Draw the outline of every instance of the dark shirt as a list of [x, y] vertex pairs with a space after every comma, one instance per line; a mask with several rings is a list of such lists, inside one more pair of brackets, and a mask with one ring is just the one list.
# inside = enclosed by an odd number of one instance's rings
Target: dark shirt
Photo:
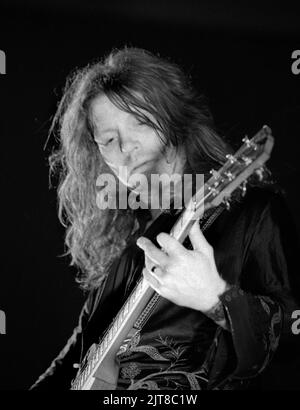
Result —
[[[237, 389], [246, 388], [251, 380], [264, 370], [280, 343], [288, 345], [291, 334], [291, 312], [300, 308], [297, 293], [300, 288], [300, 279], [296, 271], [297, 237], [291, 234], [293, 224], [283, 196], [271, 189], [251, 188], [241, 200], [232, 203], [230, 210], [224, 210], [203, 233], [213, 248], [218, 271], [231, 288], [220, 297], [230, 330], [223, 329], [201, 312], [196, 310], [178, 306], [160, 296], [148, 319], [124, 352], [119, 356], [120, 368], [117, 389]], [[144, 263], [144, 252], [134, 243], [141, 234], [151, 239], [157, 245], [155, 238], [160, 231], [169, 232], [179, 215], [174, 212], [163, 214], [144, 232], [145, 225], [149, 219], [149, 211], [139, 209], [137, 216], [140, 226], [139, 230], [122, 254], [113, 264], [104, 287], [91, 291], [82, 310], [78, 325], [65, 347], [51, 365], [32, 387], [32, 389], [68, 389], [77, 372], [73, 365], [81, 362], [91, 344], [99, 342], [99, 338], [119, 311], [140, 276]], [[209, 210], [200, 221], [202, 228], [210, 217], [213, 210]], [[191, 249], [188, 237], [183, 245]]]

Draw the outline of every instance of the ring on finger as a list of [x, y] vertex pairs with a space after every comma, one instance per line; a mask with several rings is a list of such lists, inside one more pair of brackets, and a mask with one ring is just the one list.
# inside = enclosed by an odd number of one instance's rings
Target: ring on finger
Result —
[[158, 268], [155, 264], [154, 266], [152, 266], [151, 271], [152, 273], [156, 273], [155, 272]]

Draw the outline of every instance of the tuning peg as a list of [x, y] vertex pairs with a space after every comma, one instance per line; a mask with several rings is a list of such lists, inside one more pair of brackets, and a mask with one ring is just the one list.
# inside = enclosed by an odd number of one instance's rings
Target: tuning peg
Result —
[[212, 169], [209, 171], [212, 176], [216, 179], [219, 178], [220, 175], [219, 172], [214, 169]]
[[252, 163], [252, 159], [251, 158], [246, 156], [242, 156], [241, 158], [247, 166], [251, 164]]
[[228, 197], [224, 197], [223, 202], [225, 205], [227, 210], [231, 209], [230, 208], [230, 202]]
[[258, 147], [256, 143], [250, 140], [249, 139], [247, 135], [242, 139], [242, 140], [248, 148], [252, 147], [254, 149], [252, 150], [257, 150]]
[[247, 181], [243, 181], [243, 182], [239, 187], [242, 191], [242, 197], [244, 197], [246, 193], [247, 189]]
[[256, 168], [255, 172], [258, 177], [259, 181], [262, 181], [264, 177], [265, 171], [263, 167], [261, 167], [257, 169]]
[[210, 192], [211, 193], [215, 196], [219, 194], [219, 190], [214, 187], [208, 186], [208, 189]]
[[242, 142], [244, 142], [248, 148], [249, 147], [251, 146], [251, 142], [248, 137], [247, 135], [242, 139]]
[[234, 179], [234, 175], [229, 171], [225, 171], [227, 172], [224, 172], [224, 175], [229, 179], [227, 180], [232, 181]]
[[236, 162], [237, 160], [233, 155], [229, 154], [227, 154], [226, 157], [230, 162], [232, 164]]

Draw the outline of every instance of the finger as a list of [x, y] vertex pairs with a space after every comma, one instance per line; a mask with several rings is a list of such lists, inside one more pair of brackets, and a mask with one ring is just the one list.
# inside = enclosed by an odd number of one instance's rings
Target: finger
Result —
[[153, 267], [153, 266], [151, 267], [155, 269], [148, 270], [150, 269], [147, 269], [151, 276], [155, 278], [160, 285], [162, 285], [163, 276], [165, 272], [161, 267], [157, 266]]
[[[168, 260], [168, 255], [160, 249], [157, 248], [148, 238], [142, 237], [137, 240], [137, 244], [140, 248], [144, 250], [146, 256], [151, 260], [152, 264], [157, 265], [165, 266], [167, 264]], [[148, 265], [149, 267], [149, 263], [148, 261]]]
[[142, 272], [145, 279], [150, 286], [158, 293], [160, 293], [161, 284], [158, 279], [145, 268], [144, 268]]
[[168, 234], [164, 233], [160, 233], [157, 237], [157, 241], [161, 246], [166, 253], [170, 256], [174, 255], [178, 255], [186, 251], [185, 247], [177, 240], [175, 238]]
[[[153, 269], [155, 268], [156, 270], [159, 266], [159, 264], [155, 262], [155, 263], [151, 260], [153, 259], [147, 258], [149, 257], [145, 255], [145, 266], [147, 270], [151, 273], [153, 273]], [[167, 266], [166, 264], [165, 266]]]
[[197, 250], [201, 252], [206, 253], [210, 251], [212, 247], [211, 246], [207, 241], [202, 232], [199, 225], [199, 221], [197, 219], [191, 228], [189, 233], [189, 237], [194, 250]]

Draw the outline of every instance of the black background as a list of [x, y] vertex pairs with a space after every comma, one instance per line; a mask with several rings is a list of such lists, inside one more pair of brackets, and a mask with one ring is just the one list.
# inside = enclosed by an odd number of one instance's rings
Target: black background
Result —
[[[300, 50], [300, 14], [296, 7], [286, 2], [254, 1], [248, 4], [230, 1], [157, 0], [53, 1], [31, 1], [2, 1], [0, 12], [0, 49], [5, 51], [7, 60], [6, 75], [0, 75], [1, 194], [1, 251], [0, 309], [5, 311], [7, 322], [6, 335], [0, 335], [0, 389], [26, 389], [48, 365], [65, 343], [75, 325], [84, 297], [74, 282], [75, 269], [68, 267], [68, 259], [59, 256], [64, 252], [64, 228], [58, 223], [55, 190], [49, 190], [47, 158], [55, 143], [52, 137], [44, 150], [48, 130], [67, 75], [70, 71], [106, 54], [114, 47], [129, 45], [141, 47], [170, 58], [182, 66], [193, 77], [195, 86], [208, 97], [218, 127], [237, 148], [244, 134], [251, 136], [266, 123], [272, 128], [276, 143], [269, 164], [275, 176], [287, 193], [287, 200], [298, 230], [300, 226], [298, 184], [300, 165], [300, 151], [298, 141], [300, 137], [300, 75], [294, 75], [291, 70], [293, 50]], [[280, 366], [265, 376], [264, 388], [300, 388], [299, 358], [285, 353], [284, 361], [287, 365], [288, 373], [280, 371]], [[294, 335], [295, 344], [300, 342], [300, 335]]]

